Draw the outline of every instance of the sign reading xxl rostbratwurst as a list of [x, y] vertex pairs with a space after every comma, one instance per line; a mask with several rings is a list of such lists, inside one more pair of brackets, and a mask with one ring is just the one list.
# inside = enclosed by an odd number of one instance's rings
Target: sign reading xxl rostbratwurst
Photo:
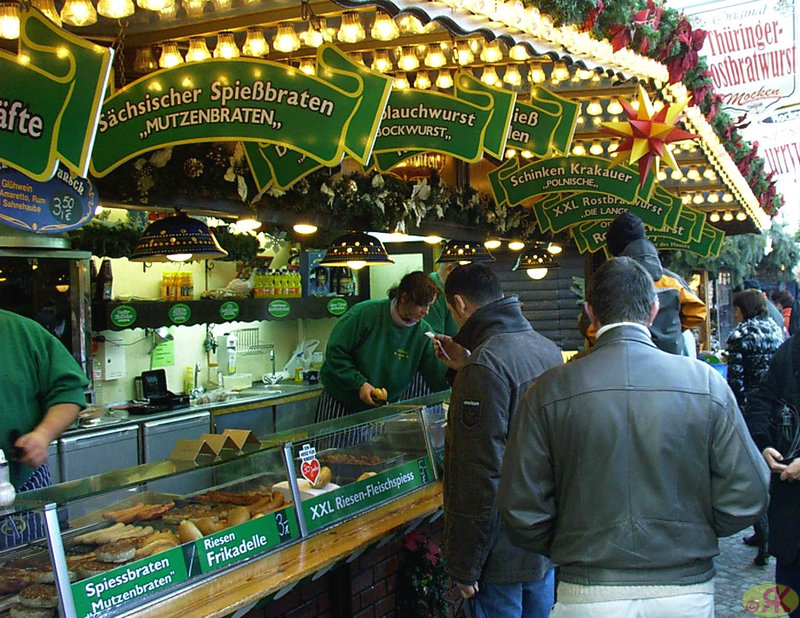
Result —
[[378, 121], [389, 93], [391, 78], [364, 70], [334, 47], [326, 44], [318, 52], [318, 76], [310, 76], [283, 64], [248, 58], [220, 59], [182, 65], [153, 73], [125, 87], [105, 101], [99, 123], [97, 143], [92, 161], [92, 172], [101, 177], [120, 164], [142, 152], [171, 144], [224, 140], [254, 141], [281, 144], [308, 155], [325, 165], [337, 165], [347, 153], [360, 161], [366, 161], [370, 153]]
[[86, 176], [102, 98], [110, 71], [113, 51], [88, 42], [57, 27], [37, 10], [26, 5], [20, 7], [19, 57], [0, 50], [0, 160], [21, 171], [33, 180], [46, 181], [53, 177], [60, 161], [77, 176]]

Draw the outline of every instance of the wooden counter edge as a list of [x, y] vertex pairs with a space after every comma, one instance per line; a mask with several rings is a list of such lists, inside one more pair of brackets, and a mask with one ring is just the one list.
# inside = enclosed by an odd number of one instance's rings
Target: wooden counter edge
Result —
[[151, 617], [178, 616], [182, 618], [224, 616], [270, 595], [338, 561], [345, 559], [359, 549], [378, 541], [417, 518], [432, 514], [442, 505], [441, 482], [436, 482], [370, 512], [269, 555], [246, 563], [241, 566], [200, 581], [146, 606], [126, 612], [123, 616]]

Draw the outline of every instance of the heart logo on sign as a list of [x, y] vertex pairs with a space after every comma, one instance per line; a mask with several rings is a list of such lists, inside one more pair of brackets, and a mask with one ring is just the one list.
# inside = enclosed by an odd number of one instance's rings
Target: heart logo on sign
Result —
[[320, 469], [320, 465], [318, 459], [310, 459], [302, 462], [300, 469], [302, 476], [306, 479], [313, 485], [316, 481], [319, 475]]

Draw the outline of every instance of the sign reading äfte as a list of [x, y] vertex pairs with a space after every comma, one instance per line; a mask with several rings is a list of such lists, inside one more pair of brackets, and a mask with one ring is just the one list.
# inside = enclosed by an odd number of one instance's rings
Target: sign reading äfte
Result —
[[306, 155], [327, 166], [337, 165], [346, 153], [364, 164], [370, 155], [378, 123], [391, 87], [391, 78], [369, 70], [351, 60], [334, 46], [324, 45], [317, 52], [317, 76], [310, 76], [291, 66], [252, 58], [218, 59], [182, 65], [152, 73], [132, 83], [105, 100], [99, 121], [97, 143], [92, 160], [92, 174], [103, 176], [122, 163], [145, 151], [173, 144], [203, 142], [211, 140], [252, 141], [267, 144], [280, 144]]
[[[46, 181], [53, 177], [60, 162], [76, 176], [86, 177], [103, 95], [108, 81], [113, 54], [112, 50], [93, 44], [57, 27], [39, 11], [26, 5], [20, 7], [20, 25], [19, 56], [0, 51], [0, 151], [0, 160], [37, 181]], [[18, 61], [23, 56], [26, 62]]]
[[30, 179], [27, 175], [0, 164], [0, 221], [13, 227], [27, 231], [54, 234], [78, 228], [89, 222], [98, 203], [98, 195], [92, 182], [85, 178], [74, 177], [64, 166], [58, 168], [55, 177], [45, 182], [38, 182]]

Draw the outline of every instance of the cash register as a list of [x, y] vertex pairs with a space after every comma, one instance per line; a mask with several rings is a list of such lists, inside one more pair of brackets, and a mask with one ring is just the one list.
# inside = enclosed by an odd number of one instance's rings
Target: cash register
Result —
[[[129, 413], [140, 415], [167, 411], [189, 406], [189, 396], [175, 394], [167, 389], [166, 373], [164, 369], [157, 369], [142, 372], [141, 376], [136, 379], [137, 385], [137, 396], [127, 408]], [[139, 388], [139, 381], [141, 385], [141, 393], [138, 392]]]

